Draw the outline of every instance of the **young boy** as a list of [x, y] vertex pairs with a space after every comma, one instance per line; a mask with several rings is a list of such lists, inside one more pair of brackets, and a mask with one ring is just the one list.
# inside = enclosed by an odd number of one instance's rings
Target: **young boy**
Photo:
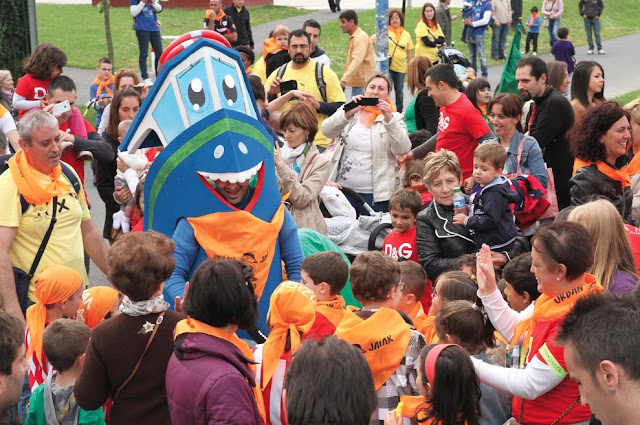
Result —
[[75, 382], [81, 371], [91, 332], [87, 326], [75, 320], [59, 319], [52, 322], [45, 331], [43, 337], [43, 346], [44, 352], [56, 372], [49, 376], [44, 384], [35, 389], [31, 396], [25, 425], [73, 424], [86, 425], [98, 425], [105, 424], [102, 408], [92, 411], [86, 411], [80, 408], [76, 402], [73, 393]]
[[29, 363], [29, 386], [32, 392], [50, 376], [52, 369], [43, 350], [43, 334], [46, 326], [55, 320], [63, 318], [75, 318], [78, 309], [82, 301], [83, 281], [79, 273], [69, 267], [58, 265], [45, 265], [34, 284], [35, 304], [27, 309], [26, 316], [26, 357]]
[[337, 326], [343, 318], [346, 305], [344, 299], [340, 294], [347, 282], [349, 271], [347, 263], [338, 252], [331, 251], [324, 251], [307, 256], [301, 263], [301, 283], [313, 291], [316, 296], [316, 317], [313, 327], [307, 335], [333, 335]]
[[107, 104], [111, 103], [113, 95], [113, 86], [115, 79], [113, 73], [113, 65], [110, 59], [105, 57], [99, 59], [97, 71], [98, 73], [93, 83], [90, 87], [90, 98], [96, 111], [97, 111], [95, 128], [99, 127], [104, 109]]
[[533, 41], [533, 56], [537, 56], [537, 44], [540, 27], [542, 20], [536, 6], [533, 6], [530, 10], [531, 14], [527, 21], [526, 25], [530, 28], [526, 38], [526, 50], [521, 52], [521, 54], [528, 54], [530, 49], [530, 42]]
[[400, 299], [398, 310], [405, 312], [410, 316], [416, 329], [429, 341], [427, 336], [431, 333], [435, 333], [434, 316], [428, 317], [420, 301], [427, 292], [431, 299], [432, 288], [427, 279], [426, 273], [420, 264], [410, 261], [403, 261], [399, 263], [400, 265], [402, 282], [404, 282], [405, 286]]
[[255, 60], [255, 54], [252, 48], [248, 46], [236, 46], [234, 49], [239, 52], [242, 61], [247, 75], [248, 76], [252, 75], [253, 69], [252, 71], [252, 66]]
[[416, 243], [416, 218], [422, 206], [422, 198], [420, 194], [414, 190], [408, 189], [401, 189], [392, 194], [389, 204], [389, 209], [394, 230], [386, 236], [383, 242], [383, 251], [395, 260], [402, 258], [417, 262], [419, 261]]
[[569, 29], [565, 27], [560, 27], [558, 30], [558, 37], [560, 39], [556, 41], [552, 47], [551, 52], [554, 56], [556, 61], [561, 61], [567, 63], [568, 74], [571, 75], [575, 67], [574, 57], [575, 55], [575, 48], [571, 41], [569, 41]]
[[281, 66], [291, 60], [288, 50], [288, 39], [290, 30], [286, 25], [280, 24], [275, 27], [272, 32], [272, 37], [264, 40], [262, 54], [264, 58], [266, 69], [266, 76], [268, 77]]
[[510, 204], [518, 201], [517, 193], [511, 189], [509, 181], [502, 174], [507, 155], [506, 151], [499, 143], [483, 143], [475, 150], [473, 161], [473, 176], [476, 183], [471, 191], [469, 216], [459, 213], [454, 215], [453, 223], [462, 225], [471, 230], [474, 236], [477, 248], [481, 248], [483, 244], [488, 244], [493, 251], [504, 251], [512, 248], [517, 232], [517, 228]]

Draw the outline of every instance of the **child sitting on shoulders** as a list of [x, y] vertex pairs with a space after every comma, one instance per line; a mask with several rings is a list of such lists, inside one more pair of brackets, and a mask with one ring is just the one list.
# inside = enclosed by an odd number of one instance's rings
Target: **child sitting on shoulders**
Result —
[[[407, 313], [412, 320], [415, 328], [428, 340], [429, 328], [433, 328], [433, 317], [426, 314], [420, 300], [427, 291], [431, 295], [432, 291], [430, 283], [428, 282], [426, 273], [420, 264], [410, 261], [400, 261], [401, 278], [405, 285], [397, 310]], [[430, 304], [427, 310], [429, 310]]]
[[394, 230], [386, 236], [383, 242], [383, 251], [395, 260], [402, 258], [417, 262], [419, 261], [416, 243], [416, 218], [422, 206], [422, 199], [419, 193], [413, 190], [407, 189], [403, 189], [393, 193], [389, 202], [389, 209], [391, 218], [391, 222]]
[[316, 295], [316, 317], [312, 329], [308, 332], [308, 336], [316, 336], [333, 335], [337, 326], [343, 318], [346, 306], [344, 298], [340, 294], [347, 282], [349, 274], [349, 268], [346, 262], [339, 253], [332, 251], [326, 251], [308, 255], [302, 262], [300, 267], [301, 277], [301, 284], [310, 289]]
[[64, 319], [59, 319], [52, 322], [44, 332], [42, 344], [44, 352], [50, 364], [57, 371], [47, 377], [44, 384], [35, 389], [31, 396], [25, 425], [75, 424], [82, 425], [101, 425], [105, 424], [102, 408], [91, 411], [85, 411], [78, 406], [73, 395], [74, 384], [81, 371], [91, 332], [87, 326], [77, 321]]
[[43, 336], [46, 326], [55, 320], [63, 318], [70, 318], [75, 319], [78, 309], [82, 301], [83, 283], [81, 275], [69, 267], [58, 265], [45, 265], [34, 284], [35, 304], [28, 308], [26, 314], [26, 357], [29, 363], [29, 386], [32, 392], [50, 376], [53, 370], [43, 349]]
[[509, 204], [518, 202], [518, 195], [510, 186], [510, 181], [501, 174], [507, 157], [507, 151], [498, 143], [486, 143], [481, 145], [474, 151], [473, 166], [473, 175], [475, 183], [470, 195], [470, 206], [469, 216], [461, 213], [454, 214], [453, 224], [462, 225], [471, 230], [478, 250], [485, 244], [489, 245], [492, 251], [505, 251], [511, 249], [515, 241], [517, 230], [513, 213]]
[[286, 25], [280, 24], [273, 29], [271, 37], [264, 40], [262, 54], [266, 68], [266, 73], [267, 79], [277, 69], [291, 60], [288, 50], [288, 40], [290, 29]]

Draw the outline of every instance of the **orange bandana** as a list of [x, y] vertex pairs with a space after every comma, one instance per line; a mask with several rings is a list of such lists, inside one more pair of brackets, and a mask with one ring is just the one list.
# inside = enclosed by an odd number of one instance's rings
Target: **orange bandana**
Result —
[[[370, 114], [368, 118], [367, 127], [370, 127], [371, 125], [382, 112], [377, 106], [367, 106], [363, 108], [363, 110], [370, 113]], [[389, 99], [385, 99], [384, 101], [386, 102], [391, 106], [392, 112], [396, 112], [394, 107]]]
[[[234, 333], [230, 333], [222, 329], [211, 326], [189, 317], [189, 318], [179, 321], [176, 325], [174, 340], [183, 334], [192, 333], [201, 333], [216, 337], [226, 341], [232, 344], [241, 351], [244, 356], [251, 362], [249, 366], [253, 372], [255, 380], [256, 368], [253, 353], [247, 344]], [[252, 389], [259, 412], [263, 423], [266, 423], [266, 413], [262, 393], [257, 387], [254, 380], [254, 384], [248, 382]]]
[[221, 21], [226, 15], [226, 14], [223, 9], [220, 9], [220, 14], [214, 17], [214, 21]]
[[586, 161], [575, 157], [574, 163], [573, 174], [575, 175], [577, 171], [581, 168], [587, 167], [593, 164], [597, 166], [598, 171], [610, 178], [621, 183], [623, 189], [627, 187], [631, 186], [631, 182], [627, 168], [628, 167], [621, 167], [620, 169], [616, 169], [610, 165], [602, 161], [590, 162], [592, 161]]
[[429, 28], [435, 31], [437, 31], [438, 27], [438, 25], [432, 20], [427, 19], [426, 24]]
[[397, 369], [403, 358], [411, 338], [411, 331], [409, 326], [398, 312], [390, 308], [382, 307], [366, 320], [359, 317], [347, 308], [343, 319], [336, 329], [335, 335], [360, 349], [367, 361], [372, 372], [376, 391], [388, 380]]
[[392, 26], [389, 26], [389, 33], [395, 35], [395, 40], [399, 42], [404, 29], [402, 26], [400, 26], [396, 28]]
[[69, 193], [74, 193], [70, 185], [62, 181], [58, 181], [62, 171], [59, 163], [48, 175], [51, 181], [46, 187], [42, 186], [35, 174], [37, 171], [29, 164], [24, 150], [19, 150], [14, 156], [9, 159], [8, 165], [19, 192], [29, 204], [40, 205], [49, 202], [53, 197]]
[[532, 26], [537, 18], [541, 15], [540, 14], [536, 12], [537, 13], [532, 13], [529, 18], [527, 22], [527, 26]]
[[112, 84], [114, 84], [115, 78], [112, 73], [106, 81], [102, 81], [98, 75], [96, 78], [93, 84], [99, 85], [96, 92], [96, 96], [100, 96], [102, 92], [102, 90], [105, 90], [108, 95], [111, 96], [113, 95], [112, 91], [108, 86]]
[[640, 172], [640, 152], [637, 152], [629, 163], [626, 168], [629, 175], [634, 175]]
[[263, 43], [262, 55], [265, 59], [267, 55], [284, 49], [277, 44], [275, 37], [270, 37], [272, 38], [265, 39]]
[[84, 322], [91, 330], [102, 321], [118, 299], [118, 291], [108, 286], [97, 286], [84, 290], [82, 297], [82, 302], [77, 315], [78, 320]]
[[246, 73], [248, 76], [252, 74], [253, 70], [252, 66], [248, 66], [250, 67], [246, 69]]
[[338, 295], [335, 299], [328, 301], [317, 301], [316, 306], [316, 311], [321, 314], [335, 326], [337, 327], [340, 322], [344, 316], [344, 312], [346, 307], [346, 304], [342, 296]]
[[37, 302], [26, 310], [26, 323], [30, 333], [31, 340], [28, 344], [28, 349], [26, 355], [28, 360], [34, 352], [38, 360], [42, 361], [42, 338], [47, 318], [47, 310], [46, 306], [60, 302], [69, 298], [80, 288], [83, 283], [82, 276], [77, 272], [69, 267], [58, 265], [46, 265], [42, 270], [34, 284], [34, 294]]
[[585, 273], [584, 278], [585, 284], [572, 289], [554, 297], [553, 298], [543, 293], [535, 302], [533, 314], [531, 317], [520, 322], [515, 329], [513, 338], [507, 352], [513, 348], [524, 334], [521, 352], [521, 358], [527, 358], [531, 344], [531, 337], [537, 322], [546, 322], [558, 319], [566, 316], [578, 299], [595, 292], [603, 292], [602, 286], [596, 282], [595, 276], [591, 274]]
[[279, 359], [285, 351], [287, 336], [290, 335], [291, 354], [295, 353], [300, 345], [301, 338], [299, 332], [306, 333], [311, 329], [315, 320], [315, 307], [316, 297], [312, 291], [300, 283], [289, 281], [284, 281], [274, 291], [270, 299], [269, 316], [269, 323], [272, 328], [268, 337], [263, 346], [263, 354], [261, 388], [264, 389], [270, 381], [275, 371]]

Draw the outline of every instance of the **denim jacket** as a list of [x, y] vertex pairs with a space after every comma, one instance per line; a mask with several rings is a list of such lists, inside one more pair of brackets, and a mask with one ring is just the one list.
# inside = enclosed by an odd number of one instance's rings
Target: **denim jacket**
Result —
[[[518, 150], [521, 143], [524, 143], [520, 161], [521, 173], [525, 174], [529, 174], [537, 178], [540, 183], [546, 188], [548, 182], [547, 167], [544, 162], [541, 150], [536, 139], [530, 136], [526, 136], [516, 130], [511, 140], [507, 153], [507, 157], [503, 171], [504, 174], [511, 174], [517, 172], [517, 164]], [[487, 140], [487, 142], [499, 142], [498, 138]]]

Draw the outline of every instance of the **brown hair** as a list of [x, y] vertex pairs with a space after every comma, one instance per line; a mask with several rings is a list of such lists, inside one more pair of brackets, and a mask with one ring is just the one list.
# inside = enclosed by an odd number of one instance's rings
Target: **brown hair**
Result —
[[393, 193], [389, 201], [389, 210], [396, 208], [397, 209], [409, 209], [414, 216], [414, 219], [420, 211], [422, 204], [422, 198], [420, 194], [416, 191], [411, 189], [401, 189]]
[[114, 78], [114, 92], [120, 90], [120, 85], [122, 77], [131, 77], [134, 81], [134, 85], [138, 85], [141, 81], [136, 72], [132, 70], [127, 68], [122, 69], [118, 70]]
[[429, 2], [425, 2], [422, 8], [421, 15], [421, 19], [428, 27], [426, 15], [425, 11], [426, 11], [427, 7], [431, 7], [433, 9], [434, 13], [433, 19], [431, 21], [434, 25], [438, 25], [437, 19], [437, 15], [435, 6], [431, 3]]
[[87, 325], [71, 319], [63, 318], [54, 321], [46, 327], [42, 339], [42, 346], [47, 359], [58, 372], [63, 372], [71, 368], [80, 356], [86, 352], [90, 338], [91, 332]]
[[478, 289], [477, 285], [468, 274], [460, 271], [448, 271], [439, 276], [434, 283], [434, 290], [438, 283], [440, 284], [437, 294], [443, 301], [447, 302], [459, 300], [466, 300], [472, 302], [476, 301], [476, 294]]
[[100, 65], [104, 63], [109, 64], [113, 64], [111, 60], [110, 59], [106, 57], [103, 57], [99, 59], [98, 63], [98, 67], [100, 67]]
[[176, 261], [173, 255], [175, 247], [175, 243], [165, 235], [153, 231], [143, 232], [127, 233], [115, 242], [109, 251], [108, 257], [109, 267], [109, 280], [115, 288], [134, 301], [141, 301], [150, 299], [159, 288], [171, 275], [176, 265]]
[[569, 74], [568, 73], [568, 67], [565, 61], [547, 61], [548, 75], [547, 84], [557, 89], [562, 85], [565, 78], [565, 73]]
[[142, 102], [140, 94], [136, 90], [130, 87], [116, 91], [113, 98], [110, 109], [109, 120], [107, 128], [105, 132], [112, 140], [117, 141], [118, 139], [118, 127], [120, 123], [119, 108], [123, 100], [128, 97], [133, 97], [137, 99], [140, 107]]
[[413, 160], [407, 165], [403, 179], [403, 187], [407, 188], [411, 186], [411, 178], [415, 175], [419, 175], [422, 181], [425, 166], [425, 162], [422, 160]]
[[276, 25], [272, 31], [272, 36], [275, 40], [279, 35], [286, 35], [288, 36], [291, 31], [289, 27], [283, 24], [278, 24], [280, 25]]
[[401, 22], [401, 26], [404, 26], [405, 18], [404, 14], [399, 10], [397, 9], [393, 9], [389, 10], [389, 25], [391, 24], [391, 20], [394, 15], [398, 15], [398, 18], [399, 16]]
[[506, 161], [507, 153], [505, 149], [498, 143], [483, 143], [476, 148], [474, 152], [473, 158], [479, 160], [483, 162], [488, 162], [492, 164], [496, 169], [503, 169]]
[[375, 78], [380, 78], [384, 79], [387, 83], [388, 87], [388, 91], [391, 92], [392, 88], [392, 83], [388, 75], [384, 73], [377, 71], [376, 71], [370, 75], [367, 79], [364, 87], [366, 88], [370, 82], [371, 83]]
[[357, 256], [351, 268], [351, 285], [353, 294], [356, 299], [362, 303], [364, 301], [384, 301], [388, 299], [391, 291], [401, 281], [401, 272], [399, 264], [389, 256], [379, 251], [368, 251]]
[[464, 254], [459, 256], [456, 261], [454, 265], [455, 270], [462, 271], [462, 267], [466, 266], [470, 266], [472, 268], [473, 274], [476, 274], [477, 270], [476, 258], [475, 254]]
[[[510, 118], [521, 117], [523, 112], [522, 99], [514, 93], [500, 93], [491, 100], [488, 105], [487, 111], [490, 115], [494, 105], [499, 104], [502, 108], [502, 114]], [[516, 124], [516, 130], [522, 133], [524, 130], [519, 119]]]
[[404, 292], [406, 293], [415, 295], [416, 300], [420, 300], [424, 294], [427, 284], [427, 275], [424, 269], [420, 264], [413, 261], [403, 261], [399, 263], [401, 272], [401, 278], [405, 285]]
[[457, 177], [460, 182], [462, 179], [462, 174], [459, 162], [457, 156], [451, 151], [444, 149], [439, 151], [430, 153], [426, 158], [426, 161], [424, 177], [424, 182], [428, 188], [433, 182], [443, 171], [450, 172]]
[[52, 71], [56, 67], [62, 71], [62, 68], [67, 64], [67, 56], [60, 48], [50, 43], [43, 43], [38, 45], [32, 54], [23, 60], [23, 65], [25, 72], [33, 75], [33, 78], [43, 80], [50, 80]]
[[424, 56], [419, 56], [411, 59], [408, 64], [407, 73], [407, 84], [411, 94], [413, 96], [417, 90], [419, 92], [425, 88], [426, 72], [429, 69], [433, 66], [430, 60]]
[[483, 313], [480, 307], [475, 306], [472, 302], [464, 300], [458, 300], [446, 303], [436, 316], [435, 321], [436, 331], [440, 340], [443, 340], [447, 334], [455, 339], [457, 343], [463, 347], [468, 354], [472, 355], [484, 352], [486, 348], [493, 348], [495, 344], [494, 332], [495, 330], [489, 319], [484, 317]]
[[349, 266], [342, 256], [338, 252], [332, 251], [325, 251], [312, 254], [304, 258], [301, 264], [300, 269], [305, 271], [312, 280], [315, 285], [325, 282], [330, 286], [330, 295], [335, 296], [339, 294], [345, 286], [349, 277]]
[[290, 125], [309, 131], [307, 142], [313, 141], [318, 130], [318, 121], [316, 112], [307, 102], [298, 101], [293, 103], [280, 115], [279, 124], [280, 129], [284, 129]]
[[7, 376], [12, 374], [12, 363], [18, 358], [20, 349], [25, 345], [25, 339], [24, 326], [19, 318], [0, 309], [0, 375], [5, 375]]

